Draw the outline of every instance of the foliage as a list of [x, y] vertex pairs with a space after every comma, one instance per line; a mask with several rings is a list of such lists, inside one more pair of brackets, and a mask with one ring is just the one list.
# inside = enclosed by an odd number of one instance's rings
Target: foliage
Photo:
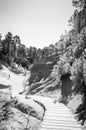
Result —
[[77, 8], [83, 8], [86, 1], [86, 0], [73, 0], [72, 2], [74, 7], [75, 6]]
[[3, 40], [0, 35], [0, 52], [1, 60], [5, 60], [11, 67], [12, 63], [15, 63], [24, 67], [28, 69], [30, 65], [30, 64], [39, 63], [39, 61], [45, 62], [48, 57], [59, 54], [59, 60], [56, 65], [55, 68], [53, 68], [54, 75], [56, 70], [56, 74], [59, 78], [59, 80], [61, 76], [68, 73], [71, 75], [71, 80], [75, 81], [79, 79], [81, 80], [84, 76], [84, 73], [81, 72], [84, 70], [83, 67], [82, 60], [83, 62], [86, 56], [86, 0], [72, 0], [72, 3], [75, 8], [75, 10], [72, 16], [70, 17], [69, 24], [72, 25], [72, 29], [69, 32], [65, 31], [65, 33], [61, 35], [61, 36], [58, 42], [55, 43], [43, 48], [43, 49], [32, 47], [31, 46], [28, 48], [24, 45], [22, 44], [19, 36], [14, 36], [9, 32], [8, 32]]
[[83, 79], [83, 74], [82, 76], [83, 70], [83, 60], [81, 58], [77, 60], [76, 59], [72, 66], [70, 70], [71, 72], [71, 79], [73, 82], [80, 81]]

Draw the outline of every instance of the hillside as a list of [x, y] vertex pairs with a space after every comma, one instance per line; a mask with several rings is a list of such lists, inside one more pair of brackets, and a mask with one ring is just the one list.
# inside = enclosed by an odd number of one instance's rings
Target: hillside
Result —
[[[59, 98], [62, 90], [57, 83], [56, 86], [58, 85], [58, 87], [54, 88], [55, 86], [56, 81], [54, 82], [55, 77], [56, 78], [57, 78], [55, 74], [57, 73], [55, 71], [53, 76], [51, 73], [54, 71], [53, 70], [53, 65], [56, 65], [54, 64], [53, 63], [51, 70], [51, 72], [44, 80], [48, 79], [47, 82], [48, 84], [49, 82], [49, 86], [47, 85], [43, 88], [42, 89], [40, 94], [40, 91], [36, 92], [36, 94], [35, 92], [33, 97], [32, 94], [30, 98], [30, 96], [25, 96], [26, 94], [24, 95], [23, 91], [26, 90], [25, 92], [27, 92], [29, 86], [28, 86], [27, 82], [30, 75], [31, 74], [27, 71], [26, 73], [17, 74], [12, 72], [10, 67], [8, 70], [8, 68], [2, 65], [0, 72], [0, 128], [2, 129], [13, 130], [11, 129], [20, 130], [18, 129], [27, 130], [27, 129], [34, 130], [39, 130], [40, 128], [41, 123], [43, 120], [44, 115], [45, 117], [45, 107], [44, 105], [47, 104], [46, 106], [49, 107], [48, 104], [48, 103], [51, 104], [51, 108], [55, 109], [54, 106], [56, 107], [57, 104], [62, 107], [62, 104], [58, 104], [58, 103], [55, 105], [56, 100], [60, 100], [57, 98]], [[45, 98], [44, 101], [40, 96], [35, 98], [35, 94], [38, 95], [47, 96], [52, 97], [52, 99]], [[54, 80], [49, 80], [50, 74], [51, 75], [53, 79]], [[70, 91], [70, 88], [69, 91], [66, 87], [66, 91], [63, 93]], [[80, 127], [76, 122], [77, 126], [76, 127], [80, 128]], [[54, 55], [55, 59], [53, 61], [55, 62], [57, 56], [55, 57]], [[53, 102], [50, 102], [55, 99], [55, 98], [57, 99]], [[42, 82], [43, 80], [41, 80], [40, 78], [42, 84], [46, 82]], [[62, 99], [64, 100], [64, 95], [61, 96], [63, 96]], [[43, 100], [43, 103], [42, 105], [41, 101]], [[43, 75], [42, 79], [44, 77], [44, 73]], [[35, 88], [32, 91], [34, 92]], [[74, 129], [76, 128], [73, 125]], [[48, 59], [50, 60], [50, 56]], [[51, 63], [48, 61], [47, 59], [48, 63]], [[34, 67], [33, 65], [32, 69]], [[40, 69], [41, 68], [37, 69], [40, 70]], [[52, 86], [50, 86], [51, 83]], [[77, 101], [77, 100], [78, 99], [74, 100]], [[65, 109], [67, 109], [66, 106]], [[37, 88], [36, 91], [38, 90]], [[37, 98], [38, 98], [38, 102], [37, 99]], [[71, 116], [73, 117], [72, 114]], [[67, 83], [66, 81], [65, 83]], [[58, 90], [59, 88], [59, 92]], [[62, 101], [61, 99], [60, 101]], [[71, 108], [73, 108], [72, 106]], [[63, 127], [62, 125], [61, 127]], [[67, 98], [68, 100], [68, 97]], [[52, 110], [51, 111], [52, 113]]]
[[[29, 84], [28, 85], [21, 94], [30, 95], [41, 95], [45, 97], [51, 97], [55, 99], [54, 103], [55, 102], [56, 103], [57, 101], [63, 103], [69, 107], [75, 116], [77, 120], [81, 124], [85, 126], [85, 119], [86, 121], [85, 114], [86, 116], [85, 110], [86, 106], [85, 97], [86, 99], [85, 83], [80, 81], [80, 77], [78, 77], [80, 75], [77, 75], [77, 79], [75, 82], [72, 80], [71, 75], [71, 70], [73, 66], [73, 64], [72, 62], [75, 62], [74, 59], [69, 57], [69, 58], [65, 55], [67, 52], [66, 53], [57, 55], [50, 56], [48, 57], [44, 57], [46, 58], [41, 60], [41, 59], [33, 64], [30, 69], [30, 77], [28, 81]], [[59, 63], [63, 60], [63, 61], [67, 58], [66, 63], [64, 63], [62, 67], [61, 65], [63, 64]], [[85, 59], [83, 63], [84, 65], [85, 61]], [[70, 64], [72, 63], [72, 65]], [[79, 62], [80, 64], [80, 61]], [[78, 62], [77, 63], [78, 65]], [[68, 66], [69, 65], [71, 66]], [[68, 68], [69, 67], [71, 68]], [[73, 73], [73, 70], [72, 71]]]
[[42, 95], [43, 94], [48, 95], [48, 92], [49, 93], [53, 93], [51, 94], [49, 94], [49, 95], [55, 94], [54, 95], [56, 94], [54, 93], [58, 93], [58, 89], [57, 88], [59, 88], [58, 84], [56, 88], [55, 86], [53, 85], [57, 84], [56, 77], [52, 72], [54, 65], [56, 65], [58, 59], [59, 59], [58, 55], [52, 55], [54, 56], [46, 57], [44, 61], [41, 61], [41, 60], [38, 62], [33, 64], [33, 65], [30, 70], [30, 75], [31, 75], [29, 79], [29, 90], [26, 90], [26, 93], [29, 94], [38, 94]]
[[0, 72], [0, 129], [2, 130], [6, 129], [7, 130], [11, 130], [13, 129], [18, 130], [23, 129], [21, 130], [33, 129], [35, 129], [34, 130], [39, 128], [44, 116], [45, 110], [44, 106], [40, 103], [35, 101], [36, 100], [30, 99], [25, 99], [25, 95], [19, 95], [19, 92], [23, 91], [25, 84], [27, 84], [27, 78], [29, 78], [29, 72], [27, 72], [26, 76], [24, 72], [20, 74], [13, 73], [11, 70], [11, 68], [8, 68], [3, 65], [0, 66], [2, 66]]

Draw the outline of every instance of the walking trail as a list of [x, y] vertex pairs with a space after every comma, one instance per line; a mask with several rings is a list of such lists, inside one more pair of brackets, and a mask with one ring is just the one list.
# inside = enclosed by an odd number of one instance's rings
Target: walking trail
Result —
[[64, 105], [57, 102], [56, 104], [53, 103], [53, 99], [45, 97], [36, 96], [32, 96], [30, 97], [38, 101], [39, 101], [45, 105], [46, 109], [46, 110], [45, 114], [44, 119], [41, 126], [41, 130], [81, 130], [81, 126], [78, 124], [70, 110]]
[[[24, 95], [19, 95], [19, 92], [23, 91], [25, 84], [26, 86], [27, 77], [30, 75], [25, 76], [21, 74], [22, 75], [17, 75], [8, 70], [7, 68], [3, 67], [3, 69], [4, 70], [0, 71], [0, 83], [8, 85], [11, 85], [12, 87], [12, 96], [18, 96], [16, 97], [22, 100], [22, 102], [26, 102], [29, 103], [29, 99], [28, 98], [30, 97], [32, 99], [36, 100], [40, 102], [44, 105], [46, 109], [44, 119], [41, 125], [41, 130], [81, 130], [81, 127], [77, 122], [74, 117], [74, 116], [68, 108], [64, 105], [57, 102], [55, 105], [54, 101], [53, 103], [54, 99], [46, 97], [41, 96], [27, 96], [27, 99], [26, 100]], [[10, 78], [9, 76], [10, 74]]]

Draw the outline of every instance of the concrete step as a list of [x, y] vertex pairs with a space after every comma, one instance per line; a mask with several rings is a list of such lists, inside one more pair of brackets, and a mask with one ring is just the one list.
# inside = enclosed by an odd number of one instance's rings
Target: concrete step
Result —
[[67, 126], [79, 128], [81, 127], [77, 124], [76, 124], [69, 122], [45, 122], [45, 120], [42, 124], [43, 127], [43, 125], [46, 126], [44, 125], [51, 126], [58, 126], [59, 125], [63, 126]]
[[47, 112], [46, 111], [45, 116], [60, 116], [58, 115], [62, 116], [66, 117], [65, 116], [71, 117], [75, 118], [74, 117], [71, 113], [51, 113], [53, 112], [49, 113]]
[[61, 120], [55, 120], [49, 119], [51, 120], [47, 119], [49, 120], [46, 119], [42, 122], [45, 123], [58, 123], [63, 124], [61, 123], [66, 124], [73, 124], [71, 125], [75, 124], [73, 125], [79, 125], [75, 120], [73, 121], [67, 120], [69, 121]]
[[64, 116], [52, 117], [47, 116], [47, 118], [45, 115], [44, 120], [47, 119], [47, 120], [50, 119], [55, 120], [60, 120], [58, 119], [62, 120], [60, 119], [65, 120], [67, 120], [65, 121], [72, 120], [70, 121], [76, 120], [72, 117], [64, 117]]
[[81, 130], [81, 128], [63, 128], [63, 127], [51, 128], [42, 127], [41, 130]]
[[[49, 129], [58, 130], [56, 129], [61, 130], [59, 129], [65, 130], [63, 129], [68, 130], [81, 130], [81, 128], [79, 127], [71, 126], [73, 127], [69, 126], [65, 125], [67, 126], [64, 125], [64, 126], [57, 124], [59, 125], [54, 126], [50, 125], [43, 125], [41, 126], [41, 130], [45, 129], [44, 128], [46, 129], [44, 130], [48, 129], [51, 130]], [[42, 128], [43, 128], [43, 129], [42, 129]]]

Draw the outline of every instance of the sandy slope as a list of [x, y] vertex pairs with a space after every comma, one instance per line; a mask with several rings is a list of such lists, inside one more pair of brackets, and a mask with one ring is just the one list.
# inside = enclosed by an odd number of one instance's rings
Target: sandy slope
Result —
[[9, 70], [9, 69], [4, 66], [3, 67], [3, 68], [0, 72], [0, 84], [11, 85], [11, 90], [8, 90], [12, 92], [12, 97], [16, 97], [15, 96], [18, 98], [19, 102], [25, 103], [31, 105], [29, 106], [35, 107], [36, 112], [37, 111], [39, 110], [39, 111], [41, 115], [41, 109], [40, 111], [41, 107], [39, 105], [37, 106], [36, 104], [37, 108], [36, 109], [35, 104], [32, 100], [25, 99], [25, 95], [19, 95], [20, 91], [21, 93], [27, 85], [28, 83], [28, 79], [30, 75], [30, 74], [27, 70], [26, 74], [15, 74]]
[[11, 85], [12, 87], [12, 95], [16, 95], [15, 96], [19, 94], [19, 92], [23, 91], [24, 90], [24, 86], [26, 86], [28, 78], [29, 78], [29, 72], [26, 73], [26, 75], [20, 74], [15, 74], [9, 70], [9, 69], [4, 66], [3, 67], [3, 68], [0, 72], [0, 83], [6, 85]]
[[[12, 97], [15, 97], [16, 96], [18, 100], [18, 105], [20, 105], [20, 107], [21, 105], [20, 110], [22, 106], [22, 109], [22, 110], [19, 111], [21, 112], [20, 115], [22, 116], [24, 109], [24, 108], [28, 110], [29, 112], [30, 110], [30, 117], [31, 115], [29, 122], [29, 127], [31, 125], [31, 127], [31, 128], [36, 126], [33, 126], [42, 119], [44, 114], [44, 110], [43, 107], [42, 107], [32, 99], [25, 99], [25, 95], [20, 95], [19, 92], [22, 92], [24, 89], [26, 85], [27, 87], [28, 81], [28, 77], [29, 79], [30, 73], [28, 72], [26, 72], [22, 74], [16, 74], [12, 72], [7, 68], [4, 65], [2, 70], [0, 70], [0, 85], [6, 85], [7, 87], [10, 86], [9, 89], [10, 93], [12, 93]], [[12, 108], [13, 113], [15, 113], [13, 117], [13, 118], [17, 115], [18, 115], [19, 112], [18, 111], [17, 113], [15, 108]], [[17, 128], [17, 126], [15, 126], [15, 124], [17, 120], [17, 117], [15, 123], [14, 121], [14, 126], [15, 130], [19, 130]], [[4, 91], [2, 90], [6, 91], [6, 89], [1, 89], [0, 87], [0, 91]], [[10, 124], [11, 125], [12, 124], [6, 123], [9, 124], [10, 129], [9, 127], [8, 130], [12, 129], [11, 128]], [[35, 116], [35, 121], [34, 119]], [[4, 125], [6, 122], [5, 120], [5, 122]], [[27, 112], [26, 114], [28, 114]], [[32, 124], [33, 124], [32, 126], [31, 124]], [[25, 124], [24, 125], [25, 127]], [[8, 128], [8, 125], [7, 126]]]

